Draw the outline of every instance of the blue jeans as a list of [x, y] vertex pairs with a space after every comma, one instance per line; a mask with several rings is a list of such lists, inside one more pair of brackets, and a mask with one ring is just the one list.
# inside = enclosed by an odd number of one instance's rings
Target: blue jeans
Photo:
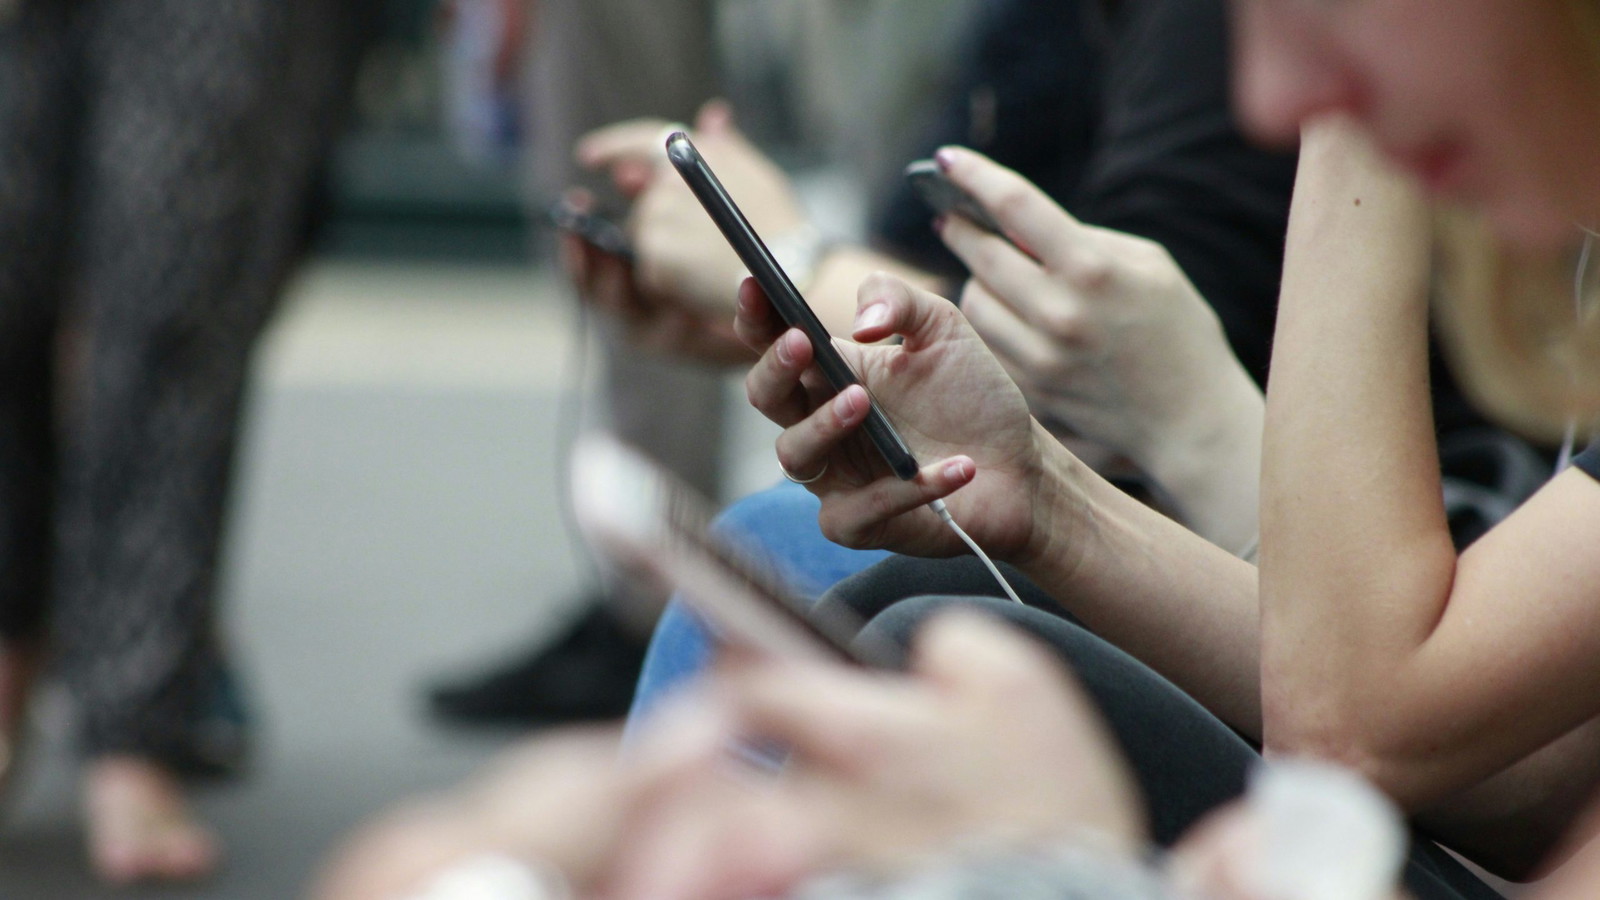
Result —
[[[795, 591], [813, 600], [837, 582], [890, 556], [887, 551], [851, 550], [826, 540], [817, 523], [820, 502], [801, 486], [784, 482], [735, 502], [720, 515], [714, 525], [714, 531], [770, 563]], [[656, 627], [648, 649], [628, 721], [628, 731], [631, 736], [641, 720], [669, 694], [708, 666], [713, 644], [704, 624], [680, 601], [674, 600], [666, 609]]]

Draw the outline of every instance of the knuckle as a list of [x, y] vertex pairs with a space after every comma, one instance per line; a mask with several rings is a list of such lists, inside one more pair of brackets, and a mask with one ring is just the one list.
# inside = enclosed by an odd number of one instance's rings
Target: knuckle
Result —
[[1045, 310], [1041, 315], [1041, 326], [1048, 335], [1057, 342], [1067, 344], [1082, 343], [1090, 326], [1087, 315], [1080, 310], [1061, 305]]
[[765, 356], [747, 375], [745, 379], [747, 401], [760, 412], [768, 413], [777, 401], [776, 391], [764, 371], [767, 363]]
[[1002, 221], [1010, 221], [1022, 214], [1029, 208], [1033, 200], [1032, 193], [1021, 184], [1009, 182], [996, 192], [988, 205], [995, 215]]
[[1111, 258], [1103, 254], [1094, 252], [1085, 252], [1075, 262], [1069, 274], [1070, 281], [1080, 290], [1086, 293], [1102, 293], [1110, 289], [1116, 277], [1116, 267]]
[[886, 521], [898, 514], [898, 509], [887, 489], [881, 486], [869, 487], [863, 499], [871, 521], [878, 522]]
[[840, 514], [836, 506], [824, 503], [818, 519], [819, 527], [824, 537], [834, 543], [849, 549], [868, 549], [864, 532], [859, 525]]

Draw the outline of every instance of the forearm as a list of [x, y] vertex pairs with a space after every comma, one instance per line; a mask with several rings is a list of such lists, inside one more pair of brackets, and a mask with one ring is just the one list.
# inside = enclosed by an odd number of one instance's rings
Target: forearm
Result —
[[1395, 708], [1396, 676], [1438, 623], [1451, 589], [1455, 559], [1444, 516], [1429, 405], [1427, 360], [1428, 210], [1413, 188], [1382, 169], [1363, 141], [1342, 125], [1308, 129], [1291, 216], [1282, 293], [1267, 401], [1262, 483], [1261, 580], [1264, 696], [1268, 745], [1343, 756], [1349, 734], [1336, 733]]
[[[1575, 848], [1573, 826], [1600, 784], [1600, 720], [1591, 720], [1494, 776], [1431, 807], [1417, 811], [1416, 820], [1432, 836], [1497, 875], [1519, 881], [1542, 877], [1564, 863]], [[1590, 821], [1592, 830], [1600, 821]]]
[[1036, 582], [1096, 632], [1173, 681], [1234, 728], [1256, 739], [1260, 734], [1258, 628], [1255, 568], [1105, 482], [1064, 450], [1039, 427], [1040, 442], [1046, 441], [1037, 541], [1016, 563]]

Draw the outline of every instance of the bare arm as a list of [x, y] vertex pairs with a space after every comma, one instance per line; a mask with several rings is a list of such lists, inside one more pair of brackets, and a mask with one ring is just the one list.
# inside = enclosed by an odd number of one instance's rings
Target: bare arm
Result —
[[1045, 521], [1074, 521], [1072, 525], [1049, 529], [1046, 547], [1015, 561], [1029, 576], [1096, 632], [1173, 681], [1234, 728], [1255, 739], [1261, 735], [1257, 587], [1256, 568], [1107, 483], [1056, 444], [1053, 465], [1068, 473], [1052, 478], [1042, 501]]
[[914, 555], [948, 556], [965, 550], [923, 504], [945, 497], [954, 516], [991, 554], [1013, 561], [1098, 632], [1145, 660], [1243, 732], [1260, 733], [1254, 568], [1119, 491], [1094, 474], [1031, 419], [1020, 392], [955, 308], [946, 301], [884, 276], [864, 282], [860, 292], [861, 319], [853, 335], [860, 342], [878, 342], [897, 334], [905, 339], [899, 345], [840, 346], [923, 461], [923, 475], [907, 483], [893, 477], [857, 431], [866, 408], [866, 393], [854, 387], [831, 400], [807, 378], [811, 347], [798, 332], [787, 335], [757, 288], [746, 288], [737, 322], [740, 335], [764, 355], [747, 377], [747, 391], [755, 407], [787, 429], [777, 442], [778, 457], [789, 470], [827, 473], [808, 488], [822, 499], [820, 525], [829, 539], [851, 547], [886, 547]]
[[1556, 739], [1594, 715], [1600, 702], [1600, 608], [1593, 599], [1600, 572], [1593, 536], [1600, 534], [1600, 486], [1581, 472], [1566, 472], [1458, 559], [1446, 529], [1429, 414], [1426, 367], [1428, 211], [1410, 186], [1383, 171], [1361, 139], [1342, 125], [1324, 125], [1307, 130], [1291, 224], [1264, 444], [1261, 577], [1264, 717], [1269, 751], [1315, 752], [1356, 765], [1411, 809], [1431, 807]]

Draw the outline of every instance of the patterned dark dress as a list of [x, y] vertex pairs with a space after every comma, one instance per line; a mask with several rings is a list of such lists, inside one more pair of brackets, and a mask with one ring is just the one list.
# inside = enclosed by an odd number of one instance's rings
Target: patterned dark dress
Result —
[[55, 664], [81, 705], [85, 752], [142, 754], [184, 768], [206, 765], [205, 709], [214, 703], [219, 665], [214, 598], [219, 539], [249, 355], [304, 237], [309, 192], [341, 110], [356, 56], [359, 3], [351, 0], [0, 0], [0, 637], [48, 637]]

